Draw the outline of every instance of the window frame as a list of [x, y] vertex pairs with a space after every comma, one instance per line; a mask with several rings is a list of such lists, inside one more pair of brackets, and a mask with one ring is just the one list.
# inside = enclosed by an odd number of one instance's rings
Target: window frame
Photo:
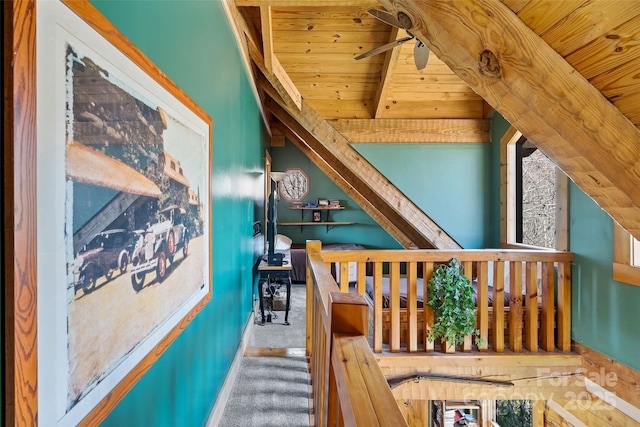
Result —
[[631, 256], [632, 252], [631, 247], [632, 245], [631, 234], [618, 224], [614, 222], [614, 248], [613, 279], [620, 282], [636, 286], [640, 286], [640, 267], [632, 265]]
[[548, 248], [523, 244], [516, 241], [516, 218], [517, 212], [516, 181], [516, 147], [518, 142], [523, 135], [511, 125], [500, 140], [500, 244], [502, 248], [527, 249], [536, 249], [566, 251], [569, 249], [568, 206], [568, 178], [560, 169], [556, 167], [557, 198], [556, 203], [556, 235], [555, 248]]

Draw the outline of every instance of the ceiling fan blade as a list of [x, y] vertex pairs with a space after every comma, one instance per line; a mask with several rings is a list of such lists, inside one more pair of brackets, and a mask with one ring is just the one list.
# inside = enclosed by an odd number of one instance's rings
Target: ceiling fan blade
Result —
[[427, 64], [430, 52], [429, 48], [421, 41], [418, 38], [414, 49], [414, 61], [416, 66], [419, 71], [425, 68]]
[[408, 36], [391, 42], [381, 46], [375, 48], [354, 58], [357, 60], [370, 57], [386, 51], [391, 49], [402, 44], [407, 41], [412, 39], [415, 37]]
[[392, 14], [386, 11], [374, 8], [369, 8], [365, 11], [377, 19], [390, 25], [399, 28], [404, 28], [400, 23], [396, 17]]

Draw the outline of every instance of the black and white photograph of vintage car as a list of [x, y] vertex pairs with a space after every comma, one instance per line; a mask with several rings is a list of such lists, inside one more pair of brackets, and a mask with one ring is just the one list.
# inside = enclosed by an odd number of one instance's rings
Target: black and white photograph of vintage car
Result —
[[121, 274], [126, 273], [133, 254], [135, 233], [122, 229], [112, 229], [98, 233], [92, 240], [80, 249], [74, 259], [73, 269], [74, 285], [76, 289], [81, 288], [86, 293], [93, 291], [99, 278], [104, 277], [107, 281], [111, 280], [116, 273]]
[[99, 57], [69, 43], [66, 48], [67, 92], [67, 109], [65, 171], [67, 180], [65, 229], [73, 233], [67, 240], [67, 252], [72, 259], [67, 263], [68, 372], [66, 410], [70, 411], [138, 348], [173, 314], [185, 310], [185, 304], [195, 304], [204, 292], [209, 292], [207, 232], [207, 175], [209, 168], [210, 137], [183, 118], [175, 116], [149, 95], [131, 85], [114, 69], [106, 69]]

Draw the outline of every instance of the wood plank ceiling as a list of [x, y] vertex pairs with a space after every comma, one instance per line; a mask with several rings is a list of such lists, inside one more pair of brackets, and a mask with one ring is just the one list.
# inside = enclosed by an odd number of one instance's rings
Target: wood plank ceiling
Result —
[[[636, 237], [640, 238], [640, 23], [640, 1], [630, 0], [478, 0], [470, 1], [402, 0], [226, 0], [225, 4], [240, 37], [247, 58], [251, 58], [258, 87], [272, 86], [284, 110], [340, 160], [332, 170], [340, 176], [345, 168], [359, 176], [363, 173], [352, 162], [361, 160], [348, 152], [348, 144], [358, 142], [381, 143], [484, 143], [490, 140], [489, 118], [495, 108], [560, 167], [609, 214]], [[413, 61], [414, 39], [382, 54], [357, 61], [353, 58], [371, 49], [407, 35], [405, 29], [396, 29], [366, 14], [367, 7], [383, 8], [396, 16], [403, 13], [411, 21], [408, 30], [432, 50], [425, 70], [417, 70]], [[426, 217], [418, 230], [434, 247], [456, 247], [455, 241], [433, 242], [443, 232]], [[369, 192], [397, 198], [397, 190], [381, 191], [375, 187], [389, 182], [379, 177], [361, 192], [366, 199]], [[406, 246], [428, 247], [429, 243], [417, 242], [403, 226], [396, 238]], [[282, 120], [266, 114], [276, 136], [283, 137]], [[273, 98], [260, 90], [265, 105]], [[331, 146], [335, 139], [344, 139], [344, 145]], [[320, 135], [315, 131], [320, 125], [326, 126]], [[418, 213], [410, 209], [409, 222]]]

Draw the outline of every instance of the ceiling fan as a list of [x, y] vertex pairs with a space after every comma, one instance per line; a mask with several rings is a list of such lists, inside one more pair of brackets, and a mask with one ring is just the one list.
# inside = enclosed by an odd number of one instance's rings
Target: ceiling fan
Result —
[[414, 61], [418, 70], [424, 69], [427, 64], [430, 52], [427, 46], [419, 39], [414, 36], [408, 29], [412, 26], [410, 18], [400, 11], [397, 18], [392, 14], [386, 11], [374, 8], [369, 8], [365, 11], [382, 22], [397, 28], [404, 29], [409, 35], [373, 49], [360, 55], [355, 58], [357, 60], [373, 56], [391, 49], [413, 39], [417, 39], [414, 50]]

